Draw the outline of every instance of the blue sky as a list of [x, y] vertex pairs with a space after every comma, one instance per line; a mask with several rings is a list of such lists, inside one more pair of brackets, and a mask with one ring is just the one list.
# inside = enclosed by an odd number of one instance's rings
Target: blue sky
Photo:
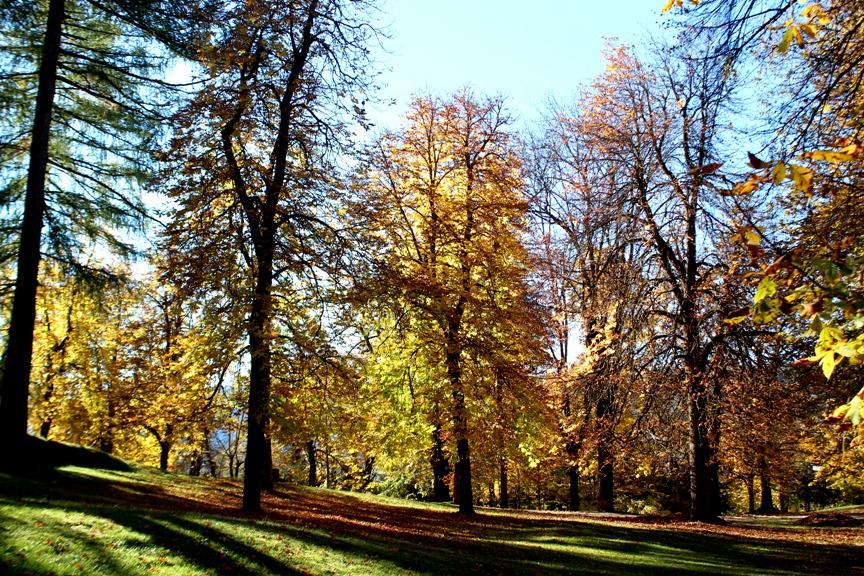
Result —
[[605, 37], [614, 37], [627, 44], [660, 31], [662, 0], [383, 0], [383, 22], [389, 25], [390, 39], [386, 45], [389, 53], [378, 57], [387, 70], [381, 78], [383, 99], [396, 99], [396, 108], [372, 112], [372, 119], [380, 125], [391, 126], [402, 116], [412, 95], [419, 93], [445, 94], [466, 85], [479, 93], [505, 95], [511, 112], [523, 123], [529, 123], [538, 116], [550, 96], [565, 99], [573, 95], [577, 86], [588, 81], [603, 69], [602, 52]]

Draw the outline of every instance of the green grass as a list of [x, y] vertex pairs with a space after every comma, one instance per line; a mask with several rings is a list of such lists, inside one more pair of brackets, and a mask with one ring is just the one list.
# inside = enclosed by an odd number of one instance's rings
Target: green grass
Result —
[[241, 491], [239, 484], [165, 474], [149, 469], [107, 470], [77, 467], [60, 467], [24, 477], [0, 474], [0, 574], [188, 575], [329, 574], [847, 574], [864, 573], [864, 529], [830, 531], [757, 527], [705, 527], [685, 523], [662, 525], [627, 520], [611, 521], [588, 515], [483, 511], [470, 521], [457, 516], [452, 506], [412, 502], [332, 491], [284, 487], [266, 499], [264, 515], [253, 517], [237, 512]]

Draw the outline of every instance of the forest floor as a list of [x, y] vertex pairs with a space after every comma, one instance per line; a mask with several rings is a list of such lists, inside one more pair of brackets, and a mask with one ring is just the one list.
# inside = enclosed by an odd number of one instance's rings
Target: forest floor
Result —
[[864, 528], [811, 528], [774, 518], [770, 523], [732, 519], [727, 525], [708, 525], [664, 519], [582, 513], [482, 510], [470, 520], [458, 516], [453, 507], [326, 490], [281, 485], [264, 499], [265, 514], [252, 516], [239, 512], [243, 486], [236, 482], [173, 475], [143, 468], [109, 470], [78, 466], [62, 466], [21, 477], [0, 473], [0, 574], [42, 575], [91, 574], [113, 575], [414, 574], [864, 574]]

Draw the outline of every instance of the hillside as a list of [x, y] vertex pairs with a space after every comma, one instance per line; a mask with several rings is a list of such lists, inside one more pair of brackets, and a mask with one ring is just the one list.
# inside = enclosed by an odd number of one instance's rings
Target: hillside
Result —
[[455, 515], [453, 507], [282, 485], [265, 499], [266, 514], [255, 518], [238, 512], [242, 491], [240, 483], [167, 474], [149, 469], [112, 470], [63, 465], [23, 478], [0, 474], [0, 572], [14, 574], [82, 574], [175, 575], [210, 574], [437, 574], [460, 573], [497, 574], [845, 574], [864, 573], [864, 528], [810, 529], [790, 525], [755, 525], [737, 521], [721, 527], [611, 515], [483, 510], [469, 521]]

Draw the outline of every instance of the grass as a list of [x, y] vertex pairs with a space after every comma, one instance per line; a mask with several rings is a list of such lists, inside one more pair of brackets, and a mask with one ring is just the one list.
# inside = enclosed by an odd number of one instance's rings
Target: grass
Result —
[[265, 513], [255, 517], [238, 512], [242, 487], [235, 483], [166, 474], [148, 469], [108, 470], [77, 466], [62, 466], [39, 471], [27, 477], [0, 474], [0, 573], [41, 575], [92, 574], [96, 575], [303, 574], [797, 574], [864, 574], [864, 530], [857, 528], [825, 530], [738, 525], [710, 526], [678, 522], [661, 523], [621, 517], [563, 513], [483, 511], [469, 520], [458, 517], [451, 506], [404, 501], [325, 490], [283, 487], [265, 498]]

